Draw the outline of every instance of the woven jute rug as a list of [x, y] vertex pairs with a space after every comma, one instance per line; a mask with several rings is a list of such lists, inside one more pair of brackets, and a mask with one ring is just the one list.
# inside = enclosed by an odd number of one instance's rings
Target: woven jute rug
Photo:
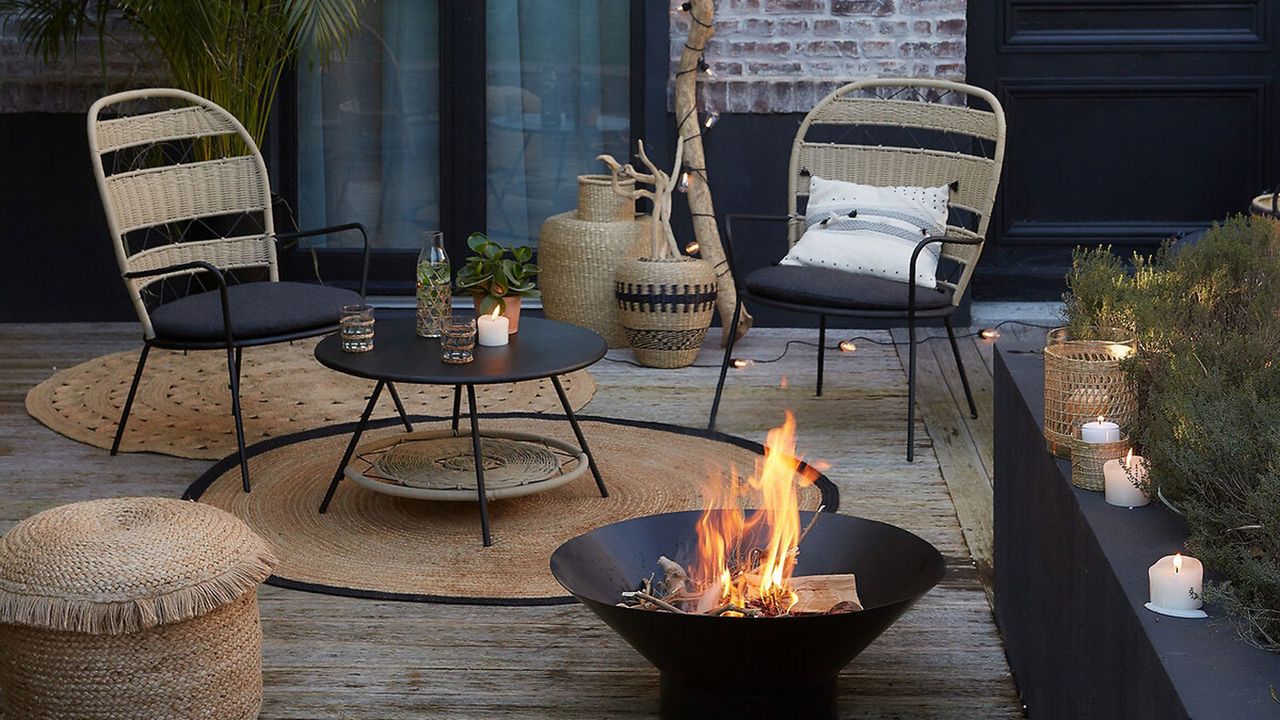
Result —
[[[120, 448], [123, 452], [152, 452], [192, 459], [218, 459], [236, 451], [225, 351], [180, 352], [155, 349], [150, 354]], [[324, 368], [313, 357], [318, 338], [243, 350], [241, 392], [247, 444], [359, 418], [375, 383]], [[55, 373], [26, 394], [26, 409], [31, 416], [61, 435], [101, 448], [110, 449], [140, 351], [126, 351], [102, 356]], [[558, 412], [562, 411], [551, 381], [545, 380], [476, 387], [479, 412]], [[452, 412], [452, 387], [397, 384], [408, 414], [447, 416]], [[594, 380], [586, 370], [566, 375], [561, 381], [575, 410], [589, 402], [597, 388]], [[384, 392], [374, 417], [396, 413], [390, 396]]]
[[[725, 435], [667, 425], [584, 416], [581, 425], [611, 494], [602, 499], [590, 474], [543, 493], [489, 502], [494, 545], [483, 547], [476, 502], [435, 502], [394, 497], [343, 480], [326, 515], [318, 514], [318, 507], [354, 426], [347, 424], [259, 443], [249, 450], [253, 492], [242, 493], [235, 457], [221, 461], [192, 486], [185, 495], [231, 512], [268, 540], [279, 562], [269, 584], [348, 596], [428, 602], [517, 605], [571, 603], [549, 572], [549, 556], [564, 541], [602, 525], [645, 515], [702, 508], [703, 483], [752, 472], [763, 449], [756, 443]], [[565, 419], [527, 414], [507, 414], [481, 420], [481, 428], [533, 433], [573, 443], [573, 432]], [[802, 491], [801, 508], [835, 510], [839, 500], [834, 484], [822, 476]], [[382, 420], [379, 429], [366, 432], [361, 444], [404, 431]], [[447, 428], [447, 423], [420, 423], [417, 430]]]

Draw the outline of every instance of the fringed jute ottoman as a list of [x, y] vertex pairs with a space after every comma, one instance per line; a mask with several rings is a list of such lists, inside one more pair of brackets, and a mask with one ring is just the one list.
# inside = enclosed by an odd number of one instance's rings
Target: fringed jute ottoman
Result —
[[256, 590], [276, 562], [265, 542], [236, 517], [205, 504], [158, 498], [126, 498], [82, 502], [47, 510], [17, 524], [0, 541], [0, 706], [6, 719], [161, 720], [240, 720], [258, 717], [262, 697], [261, 640]]

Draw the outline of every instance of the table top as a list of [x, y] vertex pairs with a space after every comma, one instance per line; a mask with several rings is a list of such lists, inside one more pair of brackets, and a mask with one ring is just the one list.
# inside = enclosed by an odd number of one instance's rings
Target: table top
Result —
[[440, 338], [423, 338], [416, 335], [416, 319], [410, 317], [375, 321], [374, 350], [362, 353], [342, 352], [338, 333], [327, 336], [315, 348], [315, 357], [324, 366], [346, 374], [369, 379], [409, 383], [451, 385], [508, 383], [566, 374], [592, 365], [606, 355], [607, 345], [603, 338], [591, 330], [565, 323], [533, 317], [521, 317], [519, 332], [510, 335], [509, 345], [498, 347], [475, 346], [473, 363], [459, 365], [444, 363], [440, 358]]

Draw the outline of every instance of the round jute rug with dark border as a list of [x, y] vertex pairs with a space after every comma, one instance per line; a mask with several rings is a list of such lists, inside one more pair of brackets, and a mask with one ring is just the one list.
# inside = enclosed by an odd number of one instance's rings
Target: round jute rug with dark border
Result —
[[[582, 427], [611, 495], [601, 498], [590, 473], [546, 492], [489, 502], [494, 545], [483, 547], [476, 502], [435, 502], [401, 498], [369, 490], [344, 479], [326, 515], [318, 514], [319, 503], [354, 428], [354, 422], [265, 440], [248, 449], [253, 492], [243, 494], [235, 456], [222, 459], [185, 491], [184, 498], [205, 502], [233, 513], [266, 539], [280, 562], [268, 583], [288, 588], [370, 599], [493, 605], [547, 605], [573, 602], [549, 573], [549, 556], [564, 541], [602, 525], [645, 515], [702, 508], [704, 483], [752, 473], [764, 450], [760, 444], [720, 433], [663, 424], [580, 415]], [[573, 443], [572, 428], [563, 416], [509, 413], [481, 416], [481, 428], [533, 433]], [[805, 465], [817, 481], [801, 490], [801, 510], [838, 509], [838, 489], [824, 476]], [[404, 431], [393, 418], [372, 423], [361, 444]], [[416, 430], [446, 428], [449, 423], [418, 418]]]

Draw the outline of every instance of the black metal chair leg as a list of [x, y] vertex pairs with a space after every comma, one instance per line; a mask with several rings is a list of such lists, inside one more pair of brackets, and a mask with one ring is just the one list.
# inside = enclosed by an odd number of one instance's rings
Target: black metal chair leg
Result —
[[945, 317], [944, 321], [957, 367], [961, 378], [962, 385], [971, 414], [971, 418], [978, 419], [978, 413], [962, 358], [957, 343], [950, 317]]
[[603, 481], [595, 460], [577, 420], [570, 403], [558, 377], [553, 375], [551, 379], [564, 410], [574, 432], [579, 446], [587, 456], [590, 470], [595, 480], [602, 497], [608, 497], [608, 491]]
[[228, 348], [228, 368], [230, 379], [230, 389], [232, 401], [232, 412], [235, 423], [239, 460], [242, 477], [242, 486], [245, 493], [251, 492], [243, 426], [243, 418], [240, 403], [238, 363], [239, 357], [238, 349]]
[[[235, 381], [237, 385], [241, 377], [242, 359], [242, 348], [236, 346], [235, 350], [234, 365], [234, 375]], [[235, 415], [234, 402], [233, 407], [232, 414]]]
[[[727, 341], [708, 423], [708, 430], [715, 430], [718, 411], [726, 378], [728, 368], [732, 358], [732, 352], [736, 342], [736, 332], [728, 332]], [[742, 298], [739, 294], [732, 318], [731, 327], [737, 329], [742, 307]]]
[[483, 458], [477, 414], [474, 386], [469, 384], [466, 386], [471, 424], [471, 431], [477, 488], [482, 530], [483, 543], [487, 548], [491, 543], [488, 507], [484, 481]]
[[825, 351], [826, 329], [827, 315], [819, 315], [819, 332], [818, 355], [816, 390], [816, 396], [821, 398], [823, 389], [823, 382]]
[[120, 445], [135, 396], [151, 346], [148, 344], [144, 344], [124, 406], [110, 453], [113, 456], [117, 454]]
[[914, 462], [914, 425], [915, 401], [916, 353], [915, 328], [914, 315], [910, 314], [908, 319], [909, 349], [908, 388], [907, 448], [907, 462]]
[[413, 427], [408, 417], [404, 406], [393, 383], [387, 382], [387, 388], [391, 395], [403, 424], [407, 432], [413, 432]]
[[384, 385], [384, 381], [378, 381], [362, 414], [358, 424], [326, 492], [319, 509], [321, 515], [326, 512], [338, 485], [366, 427]]
[[460, 406], [462, 385], [454, 385], [454, 394], [452, 418], [452, 431], [455, 436], [458, 434], [460, 413]]

